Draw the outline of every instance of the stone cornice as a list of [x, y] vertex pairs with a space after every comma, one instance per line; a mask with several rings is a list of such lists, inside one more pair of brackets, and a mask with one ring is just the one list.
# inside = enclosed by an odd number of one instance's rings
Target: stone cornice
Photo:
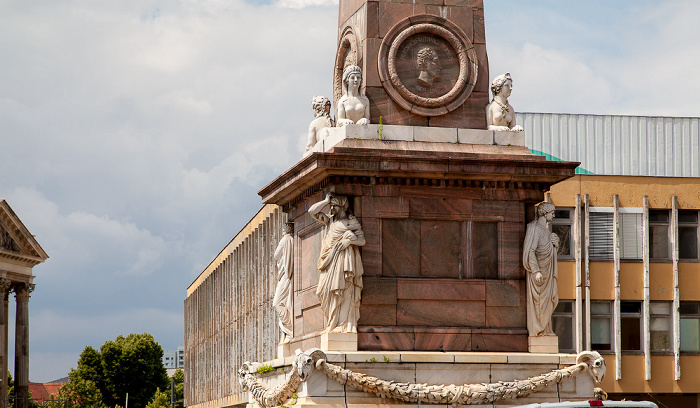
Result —
[[49, 257], [46, 253], [5, 200], [0, 199], [0, 224], [3, 228], [11, 237], [20, 249], [20, 253], [4, 249], [0, 249], [0, 259], [4, 258], [16, 261], [21, 261], [33, 266], [43, 262]]

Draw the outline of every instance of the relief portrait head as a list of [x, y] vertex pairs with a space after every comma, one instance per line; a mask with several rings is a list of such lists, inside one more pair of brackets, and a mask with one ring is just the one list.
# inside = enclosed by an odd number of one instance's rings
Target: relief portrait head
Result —
[[419, 85], [427, 88], [432, 87], [434, 81], [438, 80], [440, 78], [441, 68], [437, 52], [430, 46], [422, 47], [417, 53], [416, 60], [416, 68], [418, 72], [418, 76], [417, 81]]

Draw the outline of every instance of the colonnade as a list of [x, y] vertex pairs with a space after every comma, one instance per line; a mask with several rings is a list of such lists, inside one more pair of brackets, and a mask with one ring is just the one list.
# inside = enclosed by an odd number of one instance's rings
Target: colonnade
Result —
[[14, 292], [16, 303], [15, 348], [15, 367], [14, 372], [15, 408], [28, 408], [29, 360], [29, 321], [28, 306], [30, 295], [36, 285], [26, 282], [16, 282], [6, 278], [0, 278], [0, 295], [3, 299], [0, 303], [0, 368], [2, 375], [0, 382], [0, 408], [7, 408], [9, 404], [7, 375], [8, 371], [8, 330], [9, 298], [10, 292]]

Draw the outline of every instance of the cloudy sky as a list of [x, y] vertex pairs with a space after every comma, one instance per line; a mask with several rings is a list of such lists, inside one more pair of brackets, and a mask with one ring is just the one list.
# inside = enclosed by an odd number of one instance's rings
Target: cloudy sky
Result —
[[[150, 332], [167, 351], [183, 344], [183, 303], [187, 286], [262, 205], [256, 191], [300, 158], [311, 115], [310, 100], [313, 95], [330, 95], [337, 26], [337, 0], [126, 0], [102, 2], [87, 0], [0, 0], [0, 197], [5, 198], [51, 257], [35, 269], [37, 287], [30, 302], [31, 382], [50, 381], [66, 375], [86, 345], [98, 346], [120, 334]], [[515, 81], [511, 102], [518, 111], [683, 116], [700, 116], [700, 24], [700, 3], [695, 0], [528, 0], [484, 0], [491, 77], [509, 70]]]

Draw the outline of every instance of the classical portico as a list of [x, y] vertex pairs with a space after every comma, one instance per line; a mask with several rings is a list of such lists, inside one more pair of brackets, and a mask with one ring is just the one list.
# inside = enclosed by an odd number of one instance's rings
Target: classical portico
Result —
[[15, 382], [15, 408], [28, 408], [29, 360], [29, 318], [28, 307], [30, 295], [34, 288], [32, 268], [37, 265], [44, 262], [48, 256], [11, 208], [5, 200], [0, 199], [0, 295], [3, 299], [0, 303], [0, 373], [4, 374], [0, 378], [0, 408], [7, 408], [9, 400], [7, 396], [8, 386], [4, 373], [8, 372], [8, 318], [10, 292], [14, 293], [16, 302], [15, 347], [15, 368], [13, 377]]

